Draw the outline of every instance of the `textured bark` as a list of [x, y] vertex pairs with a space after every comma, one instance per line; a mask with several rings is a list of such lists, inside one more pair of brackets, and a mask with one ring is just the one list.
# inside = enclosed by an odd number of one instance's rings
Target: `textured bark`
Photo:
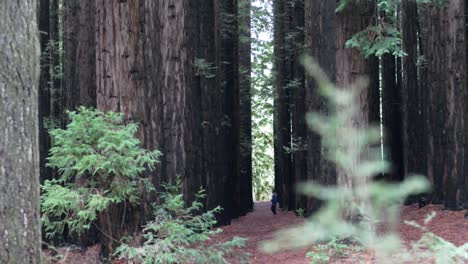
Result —
[[463, 166], [464, 156], [463, 142], [466, 87], [466, 70], [464, 0], [455, 0], [440, 7], [429, 5], [423, 14], [428, 17], [427, 51], [428, 71], [428, 90], [429, 94], [428, 103], [429, 132], [428, 169], [428, 174], [434, 185], [432, 203], [443, 203], [446, 209], [462, 209], [464, 205], [465, 195], [463, 186], [464, 182]]
[[72, 110], [79, 106], [96, 107], [96, 57], [95, 0], [89, 0], [79, 1], [73, 0], [64, 0], [64, 27], [63, 31], [64, 37], [64, 92], [63, 99], [64, 108]]
[[141, 98], [142, 62], [142, 50], [141, 23], [140, 19], [141, 15], [140, 0], [120, 1], [101, 0], [96, 2], [96, 63], [97, 107], [104, 111], [114, 111], [123, 112], [127, 118], [135, 121], [139, 121], [138, 113], [141, 112], [138, 101], [139, 95]]
[[384, 132], [384, 137], [383, 141], [386, 160], [390, 162], [392, 166], [391, 170], [387, 175], [383, 175], [385, 180], [396, 181], [401, 181], [404, 177], [403, 153], [402, 120], [402, 96], [401, 85], [397, 83], [396, 65], [397, 60], [394, 56], [387, 54], [382, 57], [381, 63], [382, 79], [382, 113]]
[[[240, 202], [244, 194], [240, 194], [240, 189], [245, 187], [245, 179], [240, 180], [239, 162], [240, 152], [239, 144], [240, 140], [240, 113], [238, 48], [237, 1], [182, 1], [168, 0], [159, 2], [145, 1], [145, 36], [144, 47], [145, 83], [148, 107], [144, 115], [145, 125], [143, 130], [146, 136], [145, 143], [146, 147], [160, 149], [163, 154], [154, 174], [153, 180], [156, 185], [162, 182], [174, 182], [177, 176], [181, 177], [186, 200], [191, 201], [200, 186], [207, 191], [206, 208], [213, 208], [219, 204], [225, 210], [218, 216], [219, 224], [228, 224], [231, 219], [246, 209]], [[199, 64], [202, 60], [207, 68], [201, 69]]]
[[[315, 58], [326, 74], [334, 81], [336, 72], [336, 59], [335, 55], [336, 49], [336, 16], [335, 12], [336, 6], [336, 2], [332, 1], [308, 0], [305, 3], [305, 29], [307, 53]], [[307, 168], [306, 179], [313, 180], [326, 185], [331, 185], [336, 183], [336, 170], [333, 164], [326, 160], [324, 149], [320, 136], [313, 132], [309, 132], [307, 139]], [[313, 79], [307, 77], [306, 86], [306, 112], [318, 112], [324, 114], [328, 112], [324, 98], [319, 94], [317, 85]], [[305, 209], [309, 213], [311, 213], [319, 208], [321, 202], [313, 198], [306, 199], [303, 197], [298, 207]]]
[[[97, 108], [105, 112], [109, 111], [122, 112], [127, 120], [138, 123], [141, 121], [145, 105], [139, 102], [144, 96], [143, 75], [142, 27], [141, 19], [142, 15], [142, 2], [138, 0], [124, 1], [117, 1], [101, 0], [95, 2], [96, 16], [95, 24], [96, 30], [96, 102]], [[100, 216], [101, 241], [105, 248], [105, 253], [111, 253], [115, 248], [115, 242], [108, 237], [118, 239], [125, 234], [131, 234], [137, 230], [142, 221], [140, 208], [134, 208], [127, 206], [113, 206]], [[80, 91], [80, 98], [91, 103], [90, 96], [85, 92]], [[89, 37], [85, 29], [81, 28], [83, 34]], [[141, 140], [143, 134], [140, 129], [139, 137]], [[88, 77], [93, 78], [91, 72]], [[85, 12], [83, 16], [89, 13]]]
[[239, 173], [235, 197], [236, 197], [239, 210], [238, 214], [241, 215], [245, 214], [253, 209], [252, 168], [252, 133], [251, 78], [251, 31], [250, 33], [251, 23], [250, 13], [251, 5], [251, 0], [239, 0], [238, 6], [239, 34], [239, 104], [240, 118], [239, 129], [240, 145]]
[[188, 200], [193, 198], [194, 191], [201, 186], [207, 191], [207, 197], [205, 201], [205, 206], [210, 209], [215, 208], [223, 199], [224, 183], [226, 176], [222, 171], [224, 159], [221, 158], [224, 150], [223, 137], [220, 131], [223, 119], [222, 104], [222, 92], [220, 80], [219, 63], [219, 30], [216, 18], [218, 7], [212, 2], [199, 0], [197, 1], [190, 1], [189, 14], [186, 25], [192, 45], [189, 53], [191, 63], [194, 64], [195, 60], [204, 60], [212, 67], [205, 72], [199, 74], [193, 65], [191, 69], [191, 87], [192, 93], [191, 97], [192, 109], [192, 128], [193, 162], [192, 167], [189, 171], [185, 183], [185, 193]]
[[[465, 177], [464, 176], [465, 194], [465, 209], [468, 209], [468, 124], [468, 93], [465, 93], [465, 101], [464, 122], [465, 126], [464, 127], [465, 132], [464, 133], [464, 169], [463, 169]], [[466, 26], [468, 23], [468, 4], [465, 3], [465, 38], [465, 58], [468, 64], [468, 27]], [[467, 75], [468, 77], [468, 72]]]
[[38, 91], [40, 50], [36, 19], [37, 1], [31, 0], [27, 1], [4, 1], [0, 6], [0, 118], [3, 122], [0, 132], [0, 245], [0, 263], [41, 263], [41, 255], [39, 211], [39, 157], [38, 134]]
[[[372, 86], [376, 84], [374, 77], [377, 65], [375, 58], [366, 60], [359, 50], [345, 47], [345, 42], [358, 32], [363, 30], [370, 25], [372, 20], [375, 16], [375, 1], [362, 1], [349, 3], [345, 10], [344, 10], [337, 15], [336, 45], [337, 49], [336, 54], [336, 81], [339, 87], [347, 88], [361, 77], [370, 77], [370, 85], [367, 89], [363, 89], [360, 93], [356, 102], [359, 106], [359, 114], [356, 115], [353, 120], [349, 120], [350, 125], [364, 128], [368, 126], [369, 120], [372, 113], [370, 105], [376, 100], [372, 96], [376, 88]], [[337, 184], [351, 187], [354, 183], [354, 179], [342, 171], [338, 171]]]

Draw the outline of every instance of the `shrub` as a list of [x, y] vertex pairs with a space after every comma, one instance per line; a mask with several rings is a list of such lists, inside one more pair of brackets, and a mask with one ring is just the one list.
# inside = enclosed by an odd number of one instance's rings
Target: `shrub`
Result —
[[[220, 229], [211, 229], [216, 223], [215, 214], [220, 212], [222, 208], [218, 207], [201, 214], [197, 214], [202, 210], [202, 203], [199, 201], [205, 197], [205, 193], [202, 189], [196, 194], [196, 198], [189, 207], [185, 208], [183, 196], [180, 192], [180, 181], [175, 185], [163, 185], [164, 191], [160, 193], [162, 200], [162, 204], [155, 207], [155, 213], [154, 220], [147, 223], [143, 230], [144, 243], [138, 247], [133, 247], [123, 243], [116, 251], [115, 255], [121, 258], [126, 258], [137, 263], [228, 263], [226, 259], [227, 254], [232, 253], [235, 248], [239, 248], [244, 246], [246, 240], [235, 236], [231, 241], [209, 246], [205, 243], [213, 236], [223, 231]], [[246, 255], [241, 255], [240, 258], [245, 259]]]
[[46, 180], [42, 187], [41, 205], [42, 215], [42, 221], [47, 237], [51, 237], [63, 233], [67, 225], [69, 233], [80, 233], [89, 228], [98, 218], [100, 214], [105, 212], [112, 205], [124, 203], [135, 205], [139, 204], [141, 192], [140, 188], [145, 188], [147, 192], [153, 189], [149, 179], [140, 176], [146, 171], [153, 168], [160, 154], [158, 151], [148, 151], [139, 147], [140, 142], [134, 135], [138, 129], [136, 124], [125, 124], [123, 114], [111, 112], [105, 114], [98, 110], [81, 107], [76, 111], [68, 112], [70, 122], [65, 129], [56, 128], [51, 130], [52, 146], [48, 160], [48, 166], [58, 170], [59, 178], [52, 180]]

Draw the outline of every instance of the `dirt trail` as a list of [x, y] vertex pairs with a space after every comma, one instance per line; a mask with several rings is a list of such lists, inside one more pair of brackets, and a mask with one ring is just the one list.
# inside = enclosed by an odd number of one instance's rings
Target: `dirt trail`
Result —
[[233, 220], [231, 225], [223, 227], [224, 232], [217, 236], [214, 240], [217, 241], [224, 241], [230, 239], [234, 236], [248, 238], [247, 244], [245, 249], [250, 255], [251, 263], [265, 264], [268, 263], [281, 263], [296, 264], [309, 263], [305, 257], [307, 250], [299, 250], [279, 253], [271, 255], [263, 253], [257, 248], [261, 241], [272, 238], [274, 232], [283, 228], [304, 222], [302, 218], [296, 217], [293, 212], [286, 212], [280, 209], [277, 210], [277, 215], [273, 215], [270, 209], [270, 202], [261, 202], [259, 203], [255, 203], [254, 211], [242, 217]]

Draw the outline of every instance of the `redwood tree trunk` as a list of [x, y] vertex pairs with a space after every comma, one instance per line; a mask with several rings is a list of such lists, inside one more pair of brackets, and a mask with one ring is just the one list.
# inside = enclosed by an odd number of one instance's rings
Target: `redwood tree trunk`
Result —
[[251, 26], [251, 19], [250, 14], [251, 4], [251, 0], [239, 0], [238, 6], [239, 34], [239, 94], [240, 128], [239, 135], [240, 145], [239, 173], [236, 192], [236, 199], [238, 199], [239, 215], [245, 214], [253, 209], [252, 170], [252, 141], [251, 84], [251, 34], [250, 30]]
[[4, 121], [0, 129], [0, 245], [0, 263], [41, 263], [41, 244], [39, 206], [39, 166], [38, 125], [38, 91], [40, 50], [36, 18], [37, 2], [33, 0], [25, 1], [4, 1], [0, 6], [0, 65], [0, 120]]
[[[142, 9], [142, 2], [138, 0], [121, 1], [95, 0], [96, 19], [95, 17], [96, 37], [96, 102], [97, 108], [105, 112], [109, 111], [122, 112], [127, 120], [137, 123], [141, 122], [145, 105], [140, 100], [144, 98], [143, 73], [142, 27], [141, 18], [143, 14]], [[101, 241], [105, 248], [105, 253], [112, 253], [116, 245], [112, 238], [118, 239], [125, 234], [131, 234], [137, 230], [142, 221], [140, 208], [120, 205], [111, 207], [100, 216]], [[92, 103], [92, 97], [84, 90], [80, 90], [80, 97], [86, 102]], [[92, 38], [87, 34], [91, 27], [84, 27], [79, 30], [92, 43]], [[90, 81], [94, 78], [92, 73], [86, 74], [88, 69], [84, 68], [85, 75]], [[81, 10], [83, 18], [90, 14]], [[139, 138], [142, 139], [142, 129], [140, 129]], [[81, 49], [78, 46], [76, 52], [80, 53]], [[89, 57], [92, 53], [86, 55]]]
[[288, 208], [291, 189], [289, 185], [292, 177], [291, 136], [291, 108], [290, 103], [291, 99], [291, 90], [286, 87], [292, 81], [291, 77], [291, 67], [289, 53], [292, 50], [288, 46], [286, 35], [291, 32], [291, 25], [288, 1], [282, 0], [275, 0], [273, 3], [274, 25], [274, 70], [276, 78], [275, 83], [275, 100], [274, 105], [275, 109], [274, 114], [275, 123], [274, 130], [275, 166], [275, 188], [278, 194], [279, 200], [279, 206], [282, 208]]
[[432, 203], [443, 203], [446, 209], [463, 209], [465, 201], [463, 164], [464, 160], [463, 136], [464, 130], [464, 118], [466, 87], [466, 69], [464, 5], [464, 0], [453, 0], [441, 7], [430, 4], [423, 15], [428, 17], [428, 41], [427, 45], [428, 77], [428, 85], [429, 97], [428, 101], [429, 123], [429, 140], [430, 148], [428, 152], [428, 174], [434, 185]]
[[[335, 80], [336, 70], [336, 16], [335, 12], [336, 6], [336, 1], [307, 0], [305, 3], [305, 25], [306, 45], [308, 54], [315, 58], [324, 71], [333, 82]], [[310, 180], [314, 180], [326, 185], [331, 185], [336, 183], [336, 170], [333, 164], [326, 159], [324, 150], [320, 136], [314, 132], [309, 131], [307, 141], [307, 171], [306, 178]], [[307, 77], [306, 88], [306, 112], [318, 112], [324, 114], [328, 113], [324, 98], [319, 94], [317, 85], [313, 79]], [[305, 209], [307, 213], [311, 213], [319, 208], [320, 202], [316, 199], [302, 197], [299, 207]]]
[[288, 10], [288, 15], [291, 22], [289, 33], [291, 36], [287, 45], [289, 50], [287, 51], [290, 71], [289, 82], [288, 88], [290, 93], [291, 121], [291, 143], [294, 148], [291, 154], [292, 164], [290, 179], [285, 183], [288, 190], [288, 208], [292, 210], [296, 209], [297, 201], [300, 197], [296, 191], [296, 186], [307, 173], [306, 167], [307, 157], [306, 145], [307, 137], [307, 132], [305, 116], [305, 80], [303, 67], [300, 63], [300, 56], [304, 54], [305, 38], [304, 26], [305, 20], [304, 3], [299, 1], [289, 3]]
[[[358, 113], [354, 116], [352, 120], [348, 120], [348, 125], [363, 128], [368, 127], [369, 121], [373, 115], [373, 106], [375, 102], [375, 93], [376, 87], [375, 74], [378, 64], [375, 58], [366, 59], [358, 49], [345, 47], [345, 42], [355, 34], [367, 28], [376, 16], [376, 7], [374, 1], [359, 1], [355, 2], [349, 2], [346, 8], [341, 12], [337, 14], [336, 47], [336, 81], [339, 87], [348, 88], [360, 77], [368, 77], [370, 81], [369, 85], [366, 89], [362, 89], [354, 102], [358, 105]], [[339, 170], [337, 176], [337, 183], [342, 186], [350, 187], [357, 185], [366, 184], [361, 182], [357, 182], [357, 179], [343, 171]], [[348, 211], [344, 213], [346, 218], [352, 217], [353, 212]], [[353, 166], [359, 163], [359, 159], [357, 159]]]

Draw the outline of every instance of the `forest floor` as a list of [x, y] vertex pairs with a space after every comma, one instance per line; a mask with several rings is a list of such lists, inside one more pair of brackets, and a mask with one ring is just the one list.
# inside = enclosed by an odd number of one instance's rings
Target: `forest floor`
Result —
[[[230, 240], [234, 236], [248, 238], [246, 246], [243, 250], [247, 251], [250, 255], [250, 259], [252, 264], [276, 263], [299, 264], [306, 263], [310, 263], [310, 259], [305, 258], [308, 249], [289, 251], [272, 254], [265, 254], [259, 250], [259, 246], [262, 241], [272, 238], [275, 231], [302, 223], [304, 219], [296, 216], [293, 212], [286, 212], [278, 209], [278, 215], [273, 215], [270, 209], [270, 203], [266, 202], [256, 203], [253, 212], [232, 221], [231, 225], [223, 227], [224, 232], [215, 237], [213, 243]], [[402, 240], [408, 244], [419, 239], [423, 233], [412, 226], [405, 225], [404, 221], [415, 221], [421, 224], [428, 214], [434, 211], [438, 214], [434, 218], [427, 226], [428, 230], [450, 242], [458, 246], [468, 242], [468, 220], [464, 218], [465, 211], [451, 211], [441, 210], [442, 207], [438, 205], [428, 205], [419, 209], [417, 204], [402, 207], [399, 230]], [[369, 263], [373, 263], [372, 259], [368, 256], [363, 256], [362, 253], [357, 253], [361, 255], [352, 254], [344, 258], [332, 260], [332, 263], [363, 263], [357, 259], [367, 259]]]
[[[250, 260], [252, 264], [263, 264], [276, 263], [295, 264], [310, 263], [310, 259], [305, 258], [308, 248], [291, 251], [282, 252], [273, 254], [265, 254], [259, 250], [259, 246], [262, 241], [272, 238], [275, 232], [284, 228], [303, 223], [304, 219], [296, 216], [293, 212], [286, 212], [279, 209], [277, 215], [273, 215], [271, 211], [269, 202], [256, 203], [253, 212], [232, 221], [231, 225], [222, 227], [224, 232], [219, 234], [213, 238], [210, 244], [213, 244], [229, 240], [236, 236], [247, 238], [246, 246], [236, 253], [246, 252], [250, 254]], [[428, 230], [458, 246], [468, 242], [468, 219], [463, 218], [466, 211], [449, 211], [441, 210], [441, 206], [437, 205], [428, 205], [420, 209], [417, 204], [408, 206], [403, 206], [401, 212], [401, 219], [399, 230], [401, 237], [406, 244], [418, 240], [421, 236], [422, 232], [413, 227], [404, 224], [405, 220], [421, 222], [434, 210], [437, 214], [435, 218], [427, 225]], [[68, 248], [61, 248], [61, 253], [67, 256], [65, 263], [78, 264], [99, 263], [99, 255], [100, 247], [98, 245], [84, 250], [75, 250]], [[340, 259], [333, 259], [330, 263], [377, 263], [372, 258], [364, 253], [359, 252]], [[121, 260], [115, 263], [123, 263]]]

